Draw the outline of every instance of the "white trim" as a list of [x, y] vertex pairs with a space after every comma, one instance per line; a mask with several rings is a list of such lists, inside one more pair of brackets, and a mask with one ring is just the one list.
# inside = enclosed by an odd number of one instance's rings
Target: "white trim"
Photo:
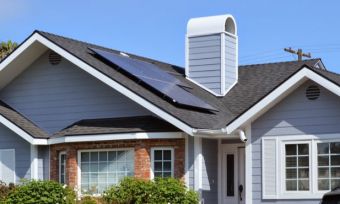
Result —
[[245, 203], [250, 204], [252, 204], [252, 178], [253, 180], [252, 173], [252, 166], [253, 168], [252, 161], [252, 147], [251, 128], [251, 124], [249, 124], [245, 129], [246, 135], [248, 140], [247, 141], [245, 145], [245, 187], [245, 191], [246, 195], [245, 199]]
[[120, 140], [142, 139], [176, 139], [183, 138], [183, 134], [180, 132], [142, 132], [140, 133], [131, 133], [111, 134], [107, 134], [89, 135], [69, 136], [54, 138], [52, 138], [48, 140], [48, 144], [70, 143], [75, 142], [86, 142], [95, 140], [96, 141]]
[[187, 188], [191, 187], [189, 185], [189, 176], [190, 178], [189, 172], [190, 174], [189, 169], [189, 138], [187, 138], [191, 136], [188, 135], [184, 135], [185, 141], [185, 183]]
[[[135, 160], [135, 153], [134, 148], [104, 148], [102, 149], [82, 149], [77, 151], [77, 168], [78, 173], [77, 180], [77, 185], [78, 185], [75, 189], [79, 190], [78, 191], [77, 193], [79, 198], [82, 195], [81, 190], [81, 153], [86, 152], [97, 152], [114, 151], [132, 151], [133, 155], [133, 160]], [[94, 196], [98, 195], [99, 194], [95, 194]]]
[[[174, 151], [175, 151], [173, 147], [152, 147], [150, 151], [151, 151], [151, 159], [150, 163], [151, 161], [150, 170], [150, 178], [153, 179], [154, 179], [154, 151], [171, 151], [171, 177], [174, 177], [174, 173], [175, 157]], [[162, 157], [162, 161], [163, 163], [163, 159]]]
[[30, 169], [31, 175], [31, 179], [37, 180], [39, 179], [38, 168], [39, 170], [38, 165], [38, 146], [34, 145], [30, 145], [30, 154], [31, 162]]
[[[279, 165], [278, 158], [278, 144], [277, 137], [272, 137], [274, 138], [268, 137], [262, 137], [261, 142], [261, 174], [262, 180], [261, 178], [262, 194], [262, 199], [277, 199], [278, 197], [278, 188], [277, 188], [279, 184], [278, 183], [278, 173], [277, 171], [279, 170], [278, 165]], [[266, 140], [275, 140], [275, 146], [276, 155], [275, 159], [276, 177], [276, 190], [275, 195], [268, 195], [266, 194], [265, 181], [265, 176], [262, 175], [265, 175], [265, 162], [263, 158], [265, 145], [264, 144]]]
[[59, 157], [58, 165], [59, 173], [58, 171], [59, 178], [58, 176], [59, 180], [59, 183], [63, 183], [61, 181], [61, 156], [64, 155], [65, 155], [65, 160], [64, 169], [65, 167], [64, 174], [64, 184], [66, 184], [67, 183], [66, 178], [67, 178], [66, 175], [66, 168], [67, 158], [66, 158], [67, 156], [65, 151], [63, 151], [59, 152], [59, 154], [58, 159]]
[[189, 67], [189, 36], [186, 35], [185, 40], [185, 76], [187, 79], [191, 76], [188, 75], [190, 74]]
[[243, 114], [237, 119], [227, 126], [227, 133], [229, 134], [231, 133], [242, 125], [252, 120], [257, 116], [269, 109], [278, 101], [283, 98], [296, 88], [301, 84], [309, 79], [317, 83], [330, 91], [336, 95], [340, 97], [340, 90], [339, 86], [312, 71], [308, 68], [305, 67], [298, 72], [282, 84], [272, 92]]
[[218, 204], [222, 204], [222, 180], [221, 182], [222, 178], [222, 158], [223, 160], [222, 151], [222, 143], [221, 145], [222, 140], [220, 139], [218, 139], [218, 156], [217, 154], [218, 160], [217, 164], [218, 168], [218, 178], [217, 176], [218, 180], [217, 182], [218, 188], [217, 192], [218, 200]]
[[202, 167], [203, 163], [202, 152], [202, 138], [198, 137], [194, 137], [194, 189], [195, 191], [199, 191], [202, 187]]

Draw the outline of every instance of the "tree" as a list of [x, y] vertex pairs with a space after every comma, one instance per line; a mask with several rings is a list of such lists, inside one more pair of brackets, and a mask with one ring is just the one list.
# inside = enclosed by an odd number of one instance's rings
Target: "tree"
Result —
[[10, 40], [6, 42], [1, 42], [0, 47], [0, 60], [1, 60], [11, 53], [18, 45], [17, 43], [13, 42]]

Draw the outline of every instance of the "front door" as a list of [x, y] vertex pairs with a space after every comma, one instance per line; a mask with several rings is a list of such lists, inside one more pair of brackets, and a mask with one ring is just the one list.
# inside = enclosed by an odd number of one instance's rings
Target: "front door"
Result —
[[243, 145], [233, 144], [223, 144], [222, 171], [222, 202], [225, 204], [245, 204], [245, 149]]

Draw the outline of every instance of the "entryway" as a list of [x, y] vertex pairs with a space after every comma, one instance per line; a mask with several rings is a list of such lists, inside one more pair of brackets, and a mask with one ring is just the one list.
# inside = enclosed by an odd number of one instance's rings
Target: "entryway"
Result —
[[221, 161], [222, 169], [222, 178], [221, 183], [222, 191], [221, 196], [222, 194], [222, 200], [221, 198], [223, 204], [245, 204], [245, 149], [244, 144], [222, 144], [222, 158], [221, 156], [222, 162]]

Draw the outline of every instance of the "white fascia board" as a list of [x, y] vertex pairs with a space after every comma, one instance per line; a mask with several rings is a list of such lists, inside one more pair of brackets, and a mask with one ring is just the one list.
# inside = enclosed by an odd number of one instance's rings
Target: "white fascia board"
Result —
[[142, 139], [176, 139], [183, 138], [183, 136], [182, 132], [153, 132], [151, 133], [144, 132], [140, 133], [134, 133], [112, 134], [90, 135], [80, 135], [68, 136], [56, 138], [52, 138], [48, 140], [48, 145], [54, 144], [65, 143], [80, 142], [99, 141], [120, 140]]
[[286, 96], [290, 91], [309, 79], [317, 83], [336, 95], [340, 97], [340, 87], [327, 79], [318, 74], [306, 67], [299, 71], [268, 95], [255, 105], [226, 127], [228, 135], [230, 134], [241, 126], [247, 123], [257, 116], [265, 112], [270, 108], [280, 99]]
[[41, 35], [37, 33], [31, 36], [47, 47], [60, 55], [69, 61], [96, 78], [127, 97], [160, 117], [190, 135], [193, 135], [193, 128], [189, 126], [173, 116], [141, 97], [127, 88], [108, 77], [91, 66], [66, 51], [62, 48], [46, 38]]

